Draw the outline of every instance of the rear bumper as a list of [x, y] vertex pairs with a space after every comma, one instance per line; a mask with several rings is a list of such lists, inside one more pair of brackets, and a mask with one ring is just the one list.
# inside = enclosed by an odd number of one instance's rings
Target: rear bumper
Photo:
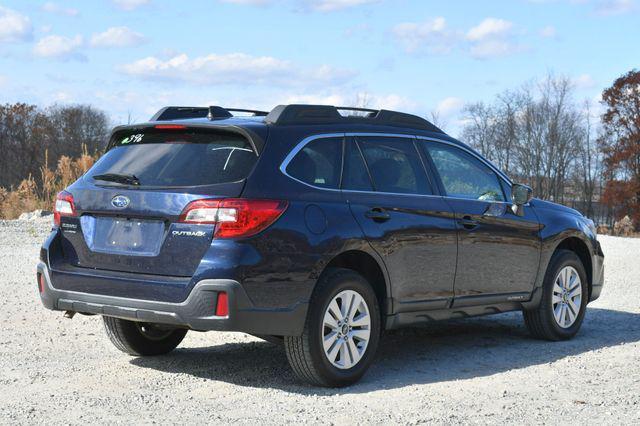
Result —
[[[178, 303], [144, 300], [62, 290], [54, 288], [48, 268], [44, 262], [40, 262], [37, 267], [38, 274], [43, 276], [44, 284], [40, 295], [43, 305], [50, 310], [69, 311], [88, 314], [96, 314], [143, 322], [169, 324], [201, 331], [217, 330], [222, 331], [237, 331], [246, 333], [288, 336], [300, 335], [303, 329], [308, 305], [304, 303], [299, 303], [290, 308], [265, 309], [255, 307], [240, 284], [234, 280], [214, 279], [206, 279], [197, 283], [185, 301]], [[226, 292], [228, 296], [229, 312], [228, 316], [222, 317], [214, 315], [219, 292]]]

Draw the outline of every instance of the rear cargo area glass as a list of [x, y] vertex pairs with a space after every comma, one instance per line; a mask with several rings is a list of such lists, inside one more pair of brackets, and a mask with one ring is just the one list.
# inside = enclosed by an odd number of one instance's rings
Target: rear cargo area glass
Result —
[[[176, 187], [210, 185], [240, 181], [248, 176], [258, 158], [249, 141], [240, 135], [227, 132], [195, 130], [167, 130], [150, 129], [143, 131], [136, 131], [117, 135], [114, 145], [95, 165], [88, 174], [89, 179], [95, 176], [109, 174], [133, 176], [139, 181], [140, 187]], [[118, 185], [118, 183], [94, 179], [94, 183], [101, 185]]]

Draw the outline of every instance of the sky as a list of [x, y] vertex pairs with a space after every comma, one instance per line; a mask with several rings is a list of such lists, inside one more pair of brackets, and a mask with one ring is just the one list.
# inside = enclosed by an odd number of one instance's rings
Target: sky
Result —
[[365, 0], [169, 0], [0, 1], [0, 103], [26, 102], [45, 107], [54, 104], [91, 104], [106, 111], [114, 124], [147, 120], [163, 105], [216, 105], [269, 110], [280, 103], [310, 103], [350, 105], [364, 102], [372, 108], [395, 109], [430, 117], [434, 112], [445, 129], [455, 136], [464, 122], [464, 104], [492, 100], [496, 95], [552, 73], [572, 80], [577, 100], [590, 100], [597, 104], [601, 92], [619, 76], [640, 65], [640, 0], [520, 0], [498, 1]]

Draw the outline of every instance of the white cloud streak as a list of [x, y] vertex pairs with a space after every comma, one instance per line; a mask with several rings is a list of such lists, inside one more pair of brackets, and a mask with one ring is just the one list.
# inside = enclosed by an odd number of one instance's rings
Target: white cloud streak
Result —
[[97, 33], [92, 36], [90, 42], [91, 47], [103, 48], [120, 47], [130, 47], [139, 45], [145, 42], [145, 37], [141, 34], [132, 30], [127, 27], [112, 27], [101, 33]]
[[36, 56], [44, 58], [52, 58], [64, 60], [74, 59], [81, 60], [85, 60], [86, 58], [78, 52], [78, 49], [83, 46], [84, 42], [82, 35], [77, 35], [73, 37], [68, 37], [56, 35], [50, 35], [39, 40], [33, 48], [33, 52]]
[[195, 84], [218, 84], [290, 86], [339, 85], [348, 81], [354, 77], [355, 73], [348, 70], [338, 69], [325, 65], [314, 68], [301, 68], [288, 61], [266, 56], [253, 56], [242, 53], [233, 53], [229, 54], [212, 54], [191, 58], [186, 54], [178, 54], [167, 60], [151, 56], [120, 66], [120, 71], [128, 75], [148, 80], [181, 82]]
[[32, 39], [33, 31], [32, 25], [29, 17], [25, 16], [14, 10], [0, 6], [0, 43], [5, 42], [27, 41]]
[[112, 0], [112, 3], [116, 5], [119, 8], [123, 10], [128, 11], [134, 10], [142, 6], [149, 4], [151, 0]]
[[219, 0], [220, 2], [225, 3], [236, 4], [241, 5], [260, 6], [264, 6], [272, 3], [272, 0]]
[[513, 23], [504, 19], [492, 18], [487, 18], [466, 31], [462, 31], [448, 28], [445, 18], [439, 17], [423, 22], [409, 22], [398, 24], [392, 29], [392, 33], [397, 41], [401, 44], [408, 53], [447, 54], [455, 50], [465, 51], [479, 59], [506, 56], [519, 51], [523, 48], [518, 44]]
[[332, 12], [340, 10], [352, 8], [369, 4], [377, 3], [380, 0], [312, 0], [308, 2], [311, 10], [322, 12]]
[[437, 17], [420, 23], [406, 22], [397, 25], [391, 30], [397, 41], [399, 41], [406, 51], [410, 53], [419, 52], [426, 52], [432, 54], [443, 54], [451, 52], [456, 46], [459, 40], [459, 35], [447, 28], [447, 24], [444, 17]]
[[602, 16], [606, 16], [623, 15], [635, 12], [637, 12], [640, 8], [636, 0], [604, 0], [599, 2], [596, 8], [596, 13]]
[[63, 7], [56, 3], [52, 2], [47, 2], [42, 5], [42, 10], [49, 13], [68, 16], [75, 17], [79, 15], [78, 9], [72, 8]]

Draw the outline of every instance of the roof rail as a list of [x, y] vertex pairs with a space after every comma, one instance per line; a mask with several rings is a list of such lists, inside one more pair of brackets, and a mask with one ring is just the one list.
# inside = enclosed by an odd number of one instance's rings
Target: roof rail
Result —
[[269, 112], [265, 111], [255, 110], [250, 109], [230, 108], [226, 108], [227, 111], [234, 112], [239, 112], [250, 113], [254, 115], [255, 116], [267, 116]]
[[201, 107], [181, 106], [169, 106], [161, 109], [149, 120], [152, 121], [164, 121], [184, 119], [207, 118], [211, 120], [229, 118], [233, 117], [232, 112], [239, 112], [250, 113], [256, 116], [267, 116], [268, 112], [264, 111], [235, 108], [225, 108], [218, 106]]
[[[440, 133], [445, 133], [426, 119], [415, 115], [387, 110], [377, 110], [362, 108], [340, 107], [321, 105], [305, 105], [293, 104], [291, 105], [280, 105], [276, 107], [266, 116], [265, 121], [270, 124], [277, 125], [320, 124], [344, 124], [353, 123], [382, 125], [400, 127], [406, 127]], [[364, 116], [344, 116], [340, 114], [339, 110], [350, 110], [369, 113]]]

